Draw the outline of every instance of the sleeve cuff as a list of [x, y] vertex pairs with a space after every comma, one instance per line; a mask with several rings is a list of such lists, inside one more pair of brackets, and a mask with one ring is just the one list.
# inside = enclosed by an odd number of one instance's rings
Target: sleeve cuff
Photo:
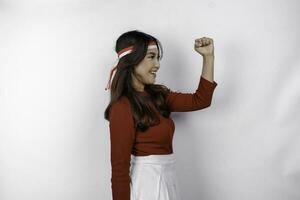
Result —
[[201, 76], [200, 83], [201, 84], [202, 84], [207, 88], [212, 89], [216, 89], [214, 88], [218, 85], [217, 82], [214, 81], [212, 82], [208, 80]]

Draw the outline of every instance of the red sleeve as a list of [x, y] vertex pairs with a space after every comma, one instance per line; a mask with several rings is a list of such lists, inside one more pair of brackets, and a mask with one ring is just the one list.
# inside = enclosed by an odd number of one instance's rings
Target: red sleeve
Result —
[[216, 88], [217, 84], [215, 81], [211, 82], [207, 80], [201, 76], [200, 81], [197, 88], [195, 93], [187, 93], [175, 92], [171, 90], [169, 90], [167, 97], [167, 104], [169, 105], [171, 112], [182, 112], [199, 110], [210, 106], [211, 103], [214, 90]]
[[135, 136], [134, 121], [131, 112], [129, 101], [120, 101], [120, 100], [113, 104], [110, 111], [109, 120], [111, 148], [111, 184], [112, 194], [113, 200], [130, 200], [130, 177], [129, 172], [130, 168], [131, 150], [134, 142]]

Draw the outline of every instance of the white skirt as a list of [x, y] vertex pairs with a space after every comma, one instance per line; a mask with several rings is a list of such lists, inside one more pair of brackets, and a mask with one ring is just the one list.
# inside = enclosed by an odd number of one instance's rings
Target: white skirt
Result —
[[172, 154], [162, 155], [137, 156], [131, 155], [130, 178], [131, 176], [130, 188], [131, 192], [130, 199], [133, 200], [181, 200], [179, 187], [175, 167], [175, 157], [173, 152]]

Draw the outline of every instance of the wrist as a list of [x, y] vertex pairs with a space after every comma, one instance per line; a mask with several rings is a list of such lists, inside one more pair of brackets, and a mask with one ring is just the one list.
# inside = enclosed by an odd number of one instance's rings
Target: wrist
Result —
[[203, 58], [208, 59], [213, 59], [214, 58], [214, 54], [206, 54], [208, 55], [204, 55]]

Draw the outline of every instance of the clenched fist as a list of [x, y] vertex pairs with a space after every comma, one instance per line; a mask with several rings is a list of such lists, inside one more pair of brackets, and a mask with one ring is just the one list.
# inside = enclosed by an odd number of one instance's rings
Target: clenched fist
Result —
[[194, 48], [197, 52], [203, 56], [207, 56], [214, 55], [214, 50], [213, 39], [206, 37], [201, 37], [203, 38], [199, 38], [195, 40], [195, 43]]

